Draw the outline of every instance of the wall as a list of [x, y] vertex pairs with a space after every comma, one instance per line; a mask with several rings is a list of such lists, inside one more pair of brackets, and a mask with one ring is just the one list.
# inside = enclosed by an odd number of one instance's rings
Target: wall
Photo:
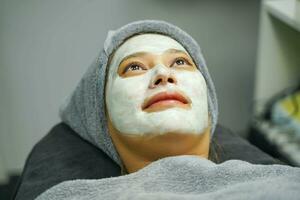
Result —
[[74, 88], [88, 66], [98, 53], [102, 45], [108, 30], [117, 28], [125, 23], [141, 19], [162, 19], [178, 25], [192, 35], [200, 44], [202, 48], [218, 93], [220, 112], [220, 123], [242, 134], [246, 128], [252, 109], [253, 82], [256, 48], [259, 6], [259, 0], [245, 1], [232, 0], [222, 1], [212, 0], [200, 1], [192, 0], [188, 1], [170, 0], [161, 1], [157, 0], [149, 1], [127, 0], [119, 1], [115, 0], [105, 1], [88, 0], [84, 1], [78, 0], [57, 0], [49, 1], [29, 0], [25, 1], [17, 0], [0, 0], [0, 90], [1, 94], [0, 111], [0, 145], [1, 169], [8, 172], [19, 171], [23, 166], [25, 159], [32, 147], [55, 123], [59, 122], [57, 109], [64, 99]]

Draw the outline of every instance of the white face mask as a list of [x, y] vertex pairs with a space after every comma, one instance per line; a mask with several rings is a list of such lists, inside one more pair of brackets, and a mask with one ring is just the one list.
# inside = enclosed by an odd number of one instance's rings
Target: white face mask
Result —
[[[106, 88], [106, 98], [107, 110], [113, 125], [120, 133], [132, 135], [160, 134], [171, 133], [194, 134], [201, 134], [208, 126], [208, 114], [207, 89], [205, 80], [199, 70], [190, 71], [186, 70], [178, 70], [159, 64], [148, 70], [145, 73], [130, 77], [120, 77], [117, 71], [120, 63], [123, 58], [134, 53], [141, 52], [148, 52], [153, 54], [160, 55], [165, 51], [169, 49], [175, 49], [184, 51], [188, 54], [184, 47], [172, 38], [157, 34], [143, 34], [132, 37], [128, 40], [117, 49], [109, 67], [108, 78]], [[145, 99], [162, 92], [183, 92], [191, 101], [191, 105], [190, 109], [185, 109], [177, 106], [154, 112], [146, 112], [142, 109], [142, 105]], [[176, 79], [176, 83], [169, 83], [153, 88], [149, 88], [151, 81], [159, 75], [163, 75], [167, 76], [171, 75]]]

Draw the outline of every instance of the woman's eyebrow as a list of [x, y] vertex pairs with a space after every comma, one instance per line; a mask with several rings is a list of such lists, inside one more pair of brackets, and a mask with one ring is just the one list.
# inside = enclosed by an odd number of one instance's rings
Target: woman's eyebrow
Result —
[[141, 57], [151, 53], [147, 52], [140, 51], [142, 52], [137, 52], [126, 56], [121, 60], [120, 64], [124, 61], [128, 59], [136, 57]]
[[[149, 52], [141, 51], [142, 52], [137, 52], [126, 56], [121, 60], [119, 65], [119, 67], [121, 63], [128, 59], [137, 57], [141, 57], [152, 53]], [[187, 53], [185, 51], [177, 49], [172, 49], [174, 48], [166, 50], [165, 50], [163, 54], [179, 53], [183, 53], [183, 54], [187, 55]]]
[[177, 49], [169, 49], [163, 52], [166, 53], [180, 53], [187, 54], [185, 51]]

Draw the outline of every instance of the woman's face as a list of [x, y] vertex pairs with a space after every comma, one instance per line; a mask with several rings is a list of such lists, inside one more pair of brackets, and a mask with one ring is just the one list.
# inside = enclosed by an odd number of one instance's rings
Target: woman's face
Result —
[[113, 125], [120, 133], [128, 135], [138, 135], [161, 134], [172, 133], [195, 134], [201, 134], [208, 126], [208, 114], [207, 89], [205, 80], [188, 53], [183, 46], [173, 39], [167, 36], [156, 34], [142, 34], [130, 38], [117, 49], [110, 63], [106, 87], [106, 102], [108, 114]]

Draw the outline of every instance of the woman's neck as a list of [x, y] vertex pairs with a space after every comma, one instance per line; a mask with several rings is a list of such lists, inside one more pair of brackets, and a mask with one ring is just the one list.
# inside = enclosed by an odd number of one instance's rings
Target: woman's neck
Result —
[[187, 134], [169, 133], [161, 135], [157, 134], [146, 135], [138, 136], [134, 136], [128, 135], [121, 133], [114, 128], [109, 120], [108, 126], [110, 134], [112, 138], [114, 144], [121, 158], [128, 173], [131, 173], [136, 171], [159, 159], [170, 156], [183, 155], [197, 155], [208, 159], [209, 150], [210, 138], [210, 128], [207, 128], [203, 133], [199, 134]]

